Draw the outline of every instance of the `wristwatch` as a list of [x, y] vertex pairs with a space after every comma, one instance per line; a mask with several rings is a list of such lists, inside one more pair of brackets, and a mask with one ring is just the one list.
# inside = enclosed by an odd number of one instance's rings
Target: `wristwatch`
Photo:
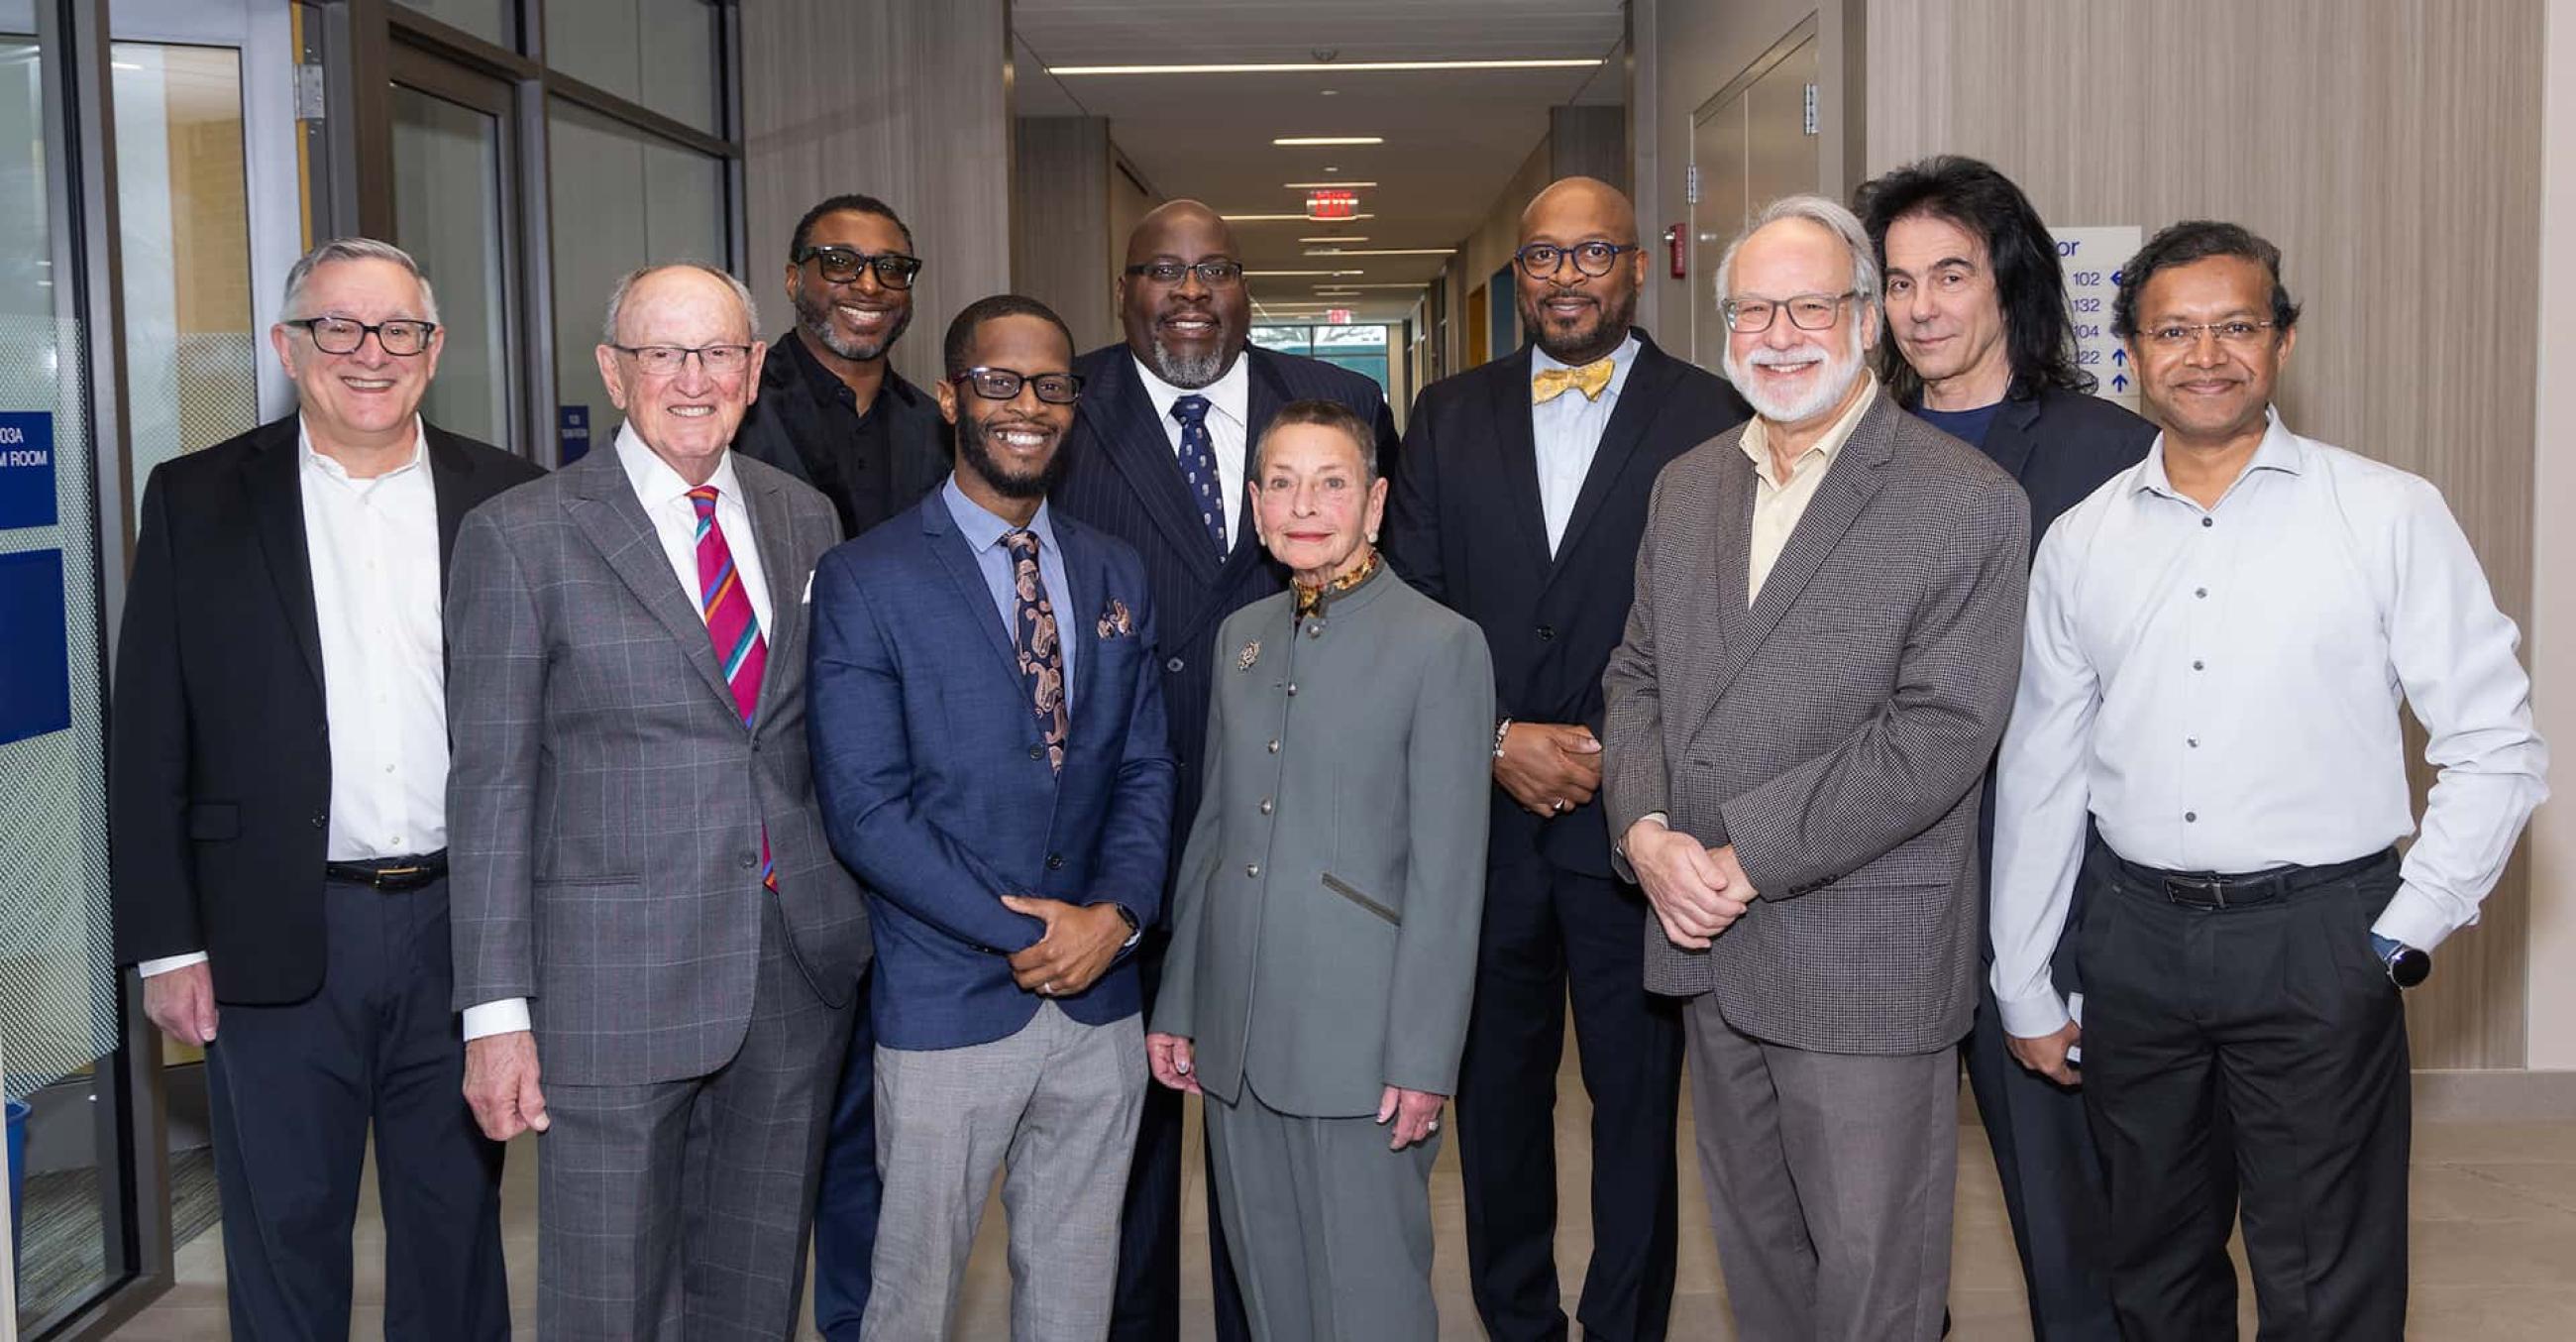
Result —
[[1120, 947], [1122, 951], [1133, 948], [1141, 941], [1142, 930], [1137, 916], [1124, 905], [1112, 903], [1112, 906], [1129, 928], [1129, 935]]
[[2372, 941], [2391, 981], [2401, 990], [2416, 988], [2430, 975], [2431, 959], [2427, 952], [2373, 933]]

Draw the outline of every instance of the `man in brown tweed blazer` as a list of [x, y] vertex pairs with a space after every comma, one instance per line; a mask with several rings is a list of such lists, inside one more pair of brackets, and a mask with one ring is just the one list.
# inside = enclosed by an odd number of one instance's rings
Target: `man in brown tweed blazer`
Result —
[[1816, 196], [1771, 205], [1727, 253], [1715, 279], [1731, 331], [1724, 369], [1758, 417], [1674, 460], [1654, 488], [1625, 638], [1607, 666], [1604, 788], [1621, 864], [1640, 882], [1658, 918], [1647, 930], [1646, 987], [1687, 999], [1686, 1036], [1699, 1147], [1738, 1337], [1766, 1339], [1935, 1339], [1943, 1325], [1956, 1154], [1956, 1045], [1976, 1005], [1978, 785], [2013, 702], [2030, 522], [2023, 491], [1979, 452], [1904, 413], [1868, 376], [1863, 355], [1879, 338], [1879, 279], [1865, 232], [1847, 209]]

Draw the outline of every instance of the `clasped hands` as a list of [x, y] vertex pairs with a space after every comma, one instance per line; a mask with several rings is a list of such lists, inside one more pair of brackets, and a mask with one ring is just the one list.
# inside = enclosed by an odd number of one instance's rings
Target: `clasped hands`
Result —
[[1585, 726], [1513, 721], [1503, 734], [1492, 769], [1496, 782], [1531, 814], [1544, 818], [1563, 814], [1591, 802], [1601, 782], [1601, 744]]
[[1024, 990], [1051, 997], [1070, 996], [1084, 991], [1109, 969], [1131, 934], [1126, 920], [1113, 902], [1079, 905], [1049, 898], [1003, 895], [1000, 900], [1009, 910], [1040, 921], [1046, 928], [1038, 942], [1008, 957], [1016, 984]]
[[1758, 893], [1745, 874], [1732, 845], [1711, 849], [1651, 816], [1630, 826], [1622, 848], [1670, 942], [1685, 949], [1707, 949], [1716, 937], [1746, 913]]
[[[1388, 1085], [1383, 1089], [1375, 1120], [1379, 1125], [1391, 1125], [1391, 1152], [1424, 1141], [1440, 1129], [1439, 1115], [1447, 1097], [1443, 1095]], [[1185, 1036], [1157, 1032], [1146, 1035], [1149, 1067], [1156, 1081], [1168, 1088], [1190, 1094], [1204, 1094], [1195, 1069], [1193, 1041]]]

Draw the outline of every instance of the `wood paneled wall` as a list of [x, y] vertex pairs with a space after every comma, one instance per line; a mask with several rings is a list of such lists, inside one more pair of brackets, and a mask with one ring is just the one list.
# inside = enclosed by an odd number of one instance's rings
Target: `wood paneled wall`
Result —
[[[2441, 488], [2481, 556], [2501, 606], [2529, 627], [2534, 451], [2533, 275], [2538, 258], [2542, 40], [2540, 0], [1993, 0], [1869, 0], [1866, 158], [1871, 173], [1937, 151], [1983, 157], [2017, 179], [2052, 223], [2161, 225], [2193, 216], [2237, 220], [2280, 245], [2291, 290], [2305, 304], [2300, 340], [2279, 400], [2296, 430], [2421, 473]], [[2482, 925], [2444, 944], [2434, 979], [2411, 997], [2409, 1013], [2418, 1067], [2521, 1067], [2526, 1054], [2527, 865], [2518, 859], [2486, 904]]]
[[927, 265], [915, 284], [913, 332], [897, 346], [892, 361], [905, 376], [925, 386], [939, 376], [939, 338], [951, 317], [968, 302], [1009, 288], [1011, 253], [1009, 0], [764, 0], [741, 6], [743, 91], [748, 279], [764, 302], [778, 302], [788, 239], [798, 218], [815, 200], [855, 190], [882, 198], [904, 218]]

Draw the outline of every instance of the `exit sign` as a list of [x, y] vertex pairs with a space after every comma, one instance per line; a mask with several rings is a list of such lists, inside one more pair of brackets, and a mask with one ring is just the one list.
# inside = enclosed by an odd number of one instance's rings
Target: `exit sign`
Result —
[[1348, 220], [1356, 217], [1359, 201], [1355, 191], [1340, 189], [1311, 190], [1307, 197], [1307, 212], [1310, 218], [1318, 220]]
[[1354, 315], [1352, 309], [1334, 308], [1326, 311], [1325, 316], [1328, 324], [1345, 325], [1352, 323]]

